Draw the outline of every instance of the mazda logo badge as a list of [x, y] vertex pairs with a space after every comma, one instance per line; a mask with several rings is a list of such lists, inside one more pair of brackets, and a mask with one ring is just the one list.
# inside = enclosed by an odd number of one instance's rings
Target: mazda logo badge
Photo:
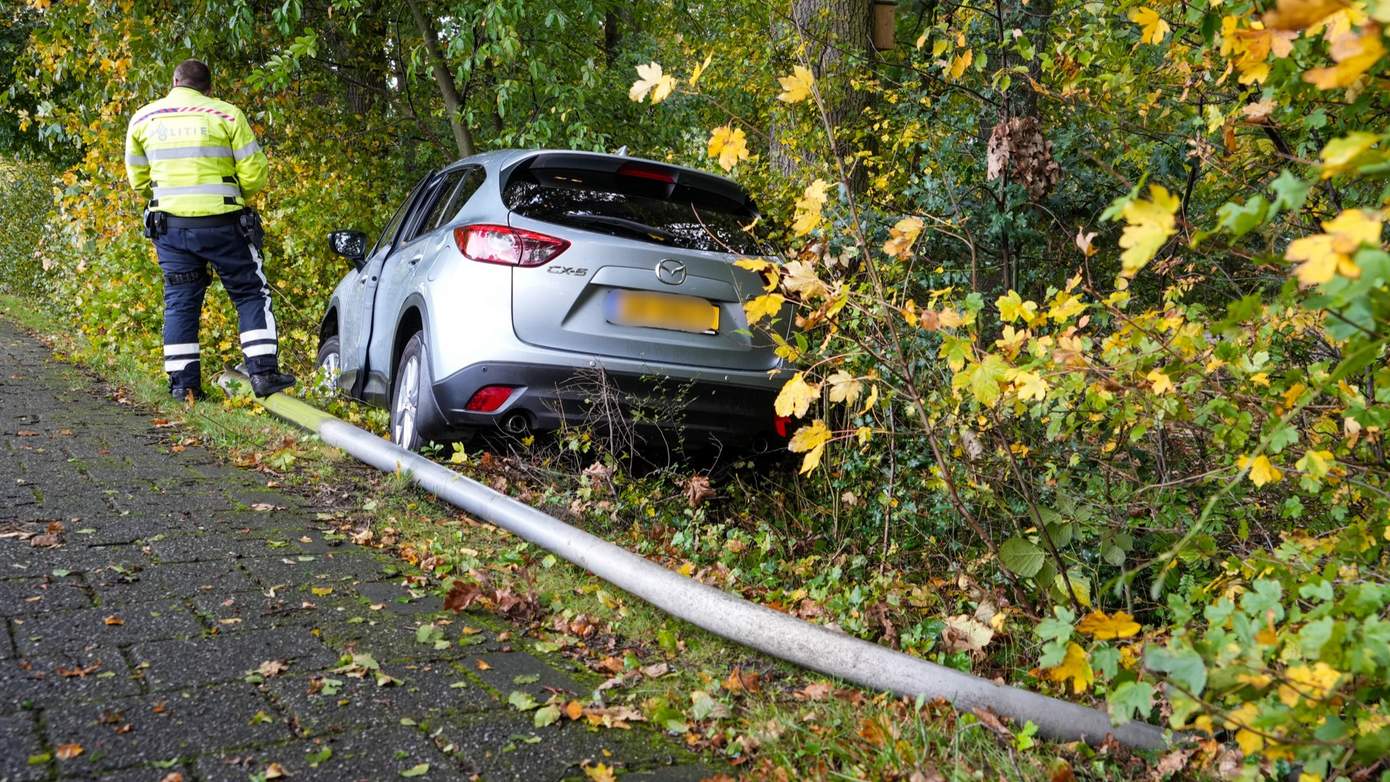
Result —
[[657, 277], [661, 282], [672, 285], [681, 285], [687, 277], [687, 267], [682, 263], [673, 259], [663, 259], [655, 267], [655, 272]]

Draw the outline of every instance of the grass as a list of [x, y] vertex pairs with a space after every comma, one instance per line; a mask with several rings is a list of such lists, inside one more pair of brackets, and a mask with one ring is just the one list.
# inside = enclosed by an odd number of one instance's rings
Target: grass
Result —
[[[1029, 726], [1001, 726], [997, 720], [957, 714], [944, 704], [918, 702], [843, 685], [732, 644], [673, 618], [500, 529], [466, 518], [397, 476], [377, 474], [300, 431], [276, 421], [248, 398], [218, 398], [191, 406], [169, 399], [159, 371], [125, 354], [94, 354], [61, 322], [14, 297], [0, 296], [0, 313], [49, 339], [56, 353], [101, 377], [130, 401], [178, 425], [180, 436], [198, 438], [238, 465], [264, 471], [283, 486], [314, 495], [328, 491], [354, 499], [338, 522], [346, 531], [371, 534], [371, 542], [424, 569], [441, 591], [454, 578], [484, 581], [534, 608], [516, 629], [538, 653], [560, 653], [621, 683], [602, 692], [604, 702], [631, 706], [690, 746], [751, 779], [1066, 779], [1071, 772], [1091, 778], [1131, 778], [1144, 762], [1117, 747], [1098, 752], [1082, 745], [1046, 745], [1033, 739]], [[671, 505], [645, 501], [671, 490], [667, 476], [625, 479], [622, 491], [595, 492], [597, 481], [577, 480], [556, 487], [536, 478], [546, 472], [512, 469], [488, 454], [465, 458], [464, 470], [479, 480], [505, 487], [524, 501], [560, 506], [588, 503], [609, 516], [597, 531], [672, 566], [680, 557], [664, 539], [677, 526], [714, 539], [722, 550], [733, 539], [695, 512], [673, 519]], [[381, 430], [381, 415], [338, 400], [330, 412]], [[721, 562], [704, 560], [701, 574], [718, 584]]]

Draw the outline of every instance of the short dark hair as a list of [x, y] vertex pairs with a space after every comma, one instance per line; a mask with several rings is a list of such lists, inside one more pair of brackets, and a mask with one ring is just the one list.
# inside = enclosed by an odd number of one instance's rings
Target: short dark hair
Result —
[[187, 59], [180, 63], [174, 70], [173, 79], [174, 86], [184, 86], [205, 93], [211, 88], [211, 75], [210, 70], [206, 64], [196, 59]]

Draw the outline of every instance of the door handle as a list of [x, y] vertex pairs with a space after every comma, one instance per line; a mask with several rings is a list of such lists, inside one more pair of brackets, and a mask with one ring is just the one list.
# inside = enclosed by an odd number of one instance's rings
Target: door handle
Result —
[[409, 266], [414, 266], [418, 264], [422, 260], [423, 256], [421, 254], [420, 256], [416, 256], [412, 258], [407, 262]]

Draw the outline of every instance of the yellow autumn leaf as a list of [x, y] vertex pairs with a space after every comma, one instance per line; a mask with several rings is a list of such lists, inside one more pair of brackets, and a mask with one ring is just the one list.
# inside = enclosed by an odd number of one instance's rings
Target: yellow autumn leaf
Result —
[[764, 319], [777, 316], [786, 300], [781, 294], [770, 293], [745, 301], [743, 305], [748, 322], [751, 326]]
[[914, 217], [909, 217], [898, 221], [890, 230], [890, 238], [883, 246], [884, 253], [900, 260], [906, 259], [911, 248], [922, 231], [924, 223], [921, 219]]
[[746, 142], [746, 136], [742, 128], [733, 128], [726, 125], [713, 129], [707, 147], [708, 154], [712, 157], [717, 157], [719, 164], [726, 172], [731, 170], [738, 162], [749, 158], [749, 152]]
[[803, 196], [796, 201], [793, 222], [793, 230], [796, 236], [801, 236], [809, 233], [821, 224], [822, 218], [822, 211], [826, 200], [829, 183], [818, 178], [804, 189]]
[[1173, 391], [1175, 387], [1168, 374], [1159, 369], [1154, 369], [1145, 376], [1151, 385], [1153, 392], [1157, 394], [1164, 394]]
[[1268, 29], [1260, 21], [1254, 21], [1249, 28], [1240, 28], [1241, 17], [1227, 15], [1222, 22], [1222, 55], [1234, 58], [1234, 65], [1239, 73], [1239, 82], [1246, 85], [1263, 82], [1267, 79], [1270, 68], [1268, 60], [1271, 53], [1278, 58], [1288, 57], [1292, 50], [1293, 42], [1298, 34], [1294, 32]]
[[662, 67], [658, 63], [653, 62], [636, 66], [639, 79], [633, 83], [629, 91], [629, 98], [634, 101], [640, 102], [649, 95], [653, 104], [659, 103], [669, 96], [676, 86], [676, 81], [672, 76], [663, 73]]
[[1156, 45], [1162, 42], [1171, 29], [1167, 22], [1162, 19], [1158, 12], [1146, 6], [1130, 10], [1128, 18], [1141, 27], [1141, 34], [1143, 43]]
[[1125, 250], [1121, 256], [1122, 265], [1121, 278], [1131, 278], [1147, 265], [1176, 230], [1175, 214], [1180, 204], [1178, 197], [1171, 194], [1162, 185], [1152, 184], [1149, 189], [1150, 199], [1135, 198], [1125, 205], [1121, 215], [1127, 224], [1118, 243]]
[[1319, 701], [1327, 697], [1335, 687], [1342, 674], [1324, 662], [1318, 662], [1310, 666], [1301, 664], [1288, 668], [1284, 675], [1285, 683], [1278, 688], [1278, 698], [1287, 706], [1293, 707], [1303, 700]]
[[842, 403], [852, 407], [860, 397], [862, 390], [862, 383], [847, 372], [840, 370], [824, 379], [828, 388], [827, 397], [833, 403]]
[[1046, 381], [1038, 374], [1028, 371], [1018, 371], [1012, 378], [1013, 387], [1020, 400], [1029, 401], [1027, 400], [1042, 401], [1046, 398], [1049, 387]]
[[782, 267], [782, 285], [785, 290], [798, 295], [807, 300], [818, 298], [824, 298], [829, 295], [829, 290], [824, 282], [818, 278], [812, 265], [802, 261], [790, 261]]
[[1082, 619], [1077, 625], [1078, 631], [1091, 636], [1099, 640], [1107, 640], [1132, 637], [1140, 631], [1141, 627], [1129, 613], [1122, 611], [1117, 611], [1109, 616], [1104, 611], [1093, 611]]
[[1284, 256], [1288, 260], [1302, 263], [1294, 271], [1303, 288], [1330, 281], [1337, 274], [1353, 279], [1360, 276], [1360, 270], [1351, 256], [1364, 244], [1379, 246], [1383, 220], [1378, 213], [1359, 209], [1347, 209], [1332, 220], [1322, 224], [1325, 233], [1300, 238], [1290, 243]]
[[1311, 69], [1303, 74], [1303, 79], [1322, 90], [1327, 90], [1351, 86], [1385, 54], [1379, 26], [1372, 24], [1366, 26], [1361, 33], [1347, 32], [1334, 38], [1330, 47], [1330, 53], [1336, 65], [1328, 67]]
[[767, 260], [747, 258], [742, 258], [733, 263], [737, 267], [757, 273], [762, 279], [764, 292], [772, 292], [777, 288], [780, 282], [780, 271], [775, 264]]
[[710, 54], [699, 64], [693, 69], [689, 81], [691, 87], [696, 86], [698, 82], [712, 61], [714, 54]]
[[809, 69], [800, 65], [795, 66], [791, 75], [777, 78], [783, 90], [778, 96], [778, 100], [788, 103], [797, 103], [804, 100], [811, 94], [811, 90], [814, 83], [814, 77]]
[[1333, 461], [1332, 451], [1326, 450], [1309, 450], [1294, 465], [1299, 471], [1317, 478], [1323, 478], [1332, 468]]
[[789, 452], [805, 454], [800, 472], [804, 474], [811, 472], [818, 466], [824, 451], [825, 444], [832, 440], [832, 434], [823, 420], [817, 419], [810, 424], [799, 428], [793, 435], [787, 445]]
[[949, 64], [948, 71], [950, 78], [954, 80], [960, 78], [973, 61], [973, 51], [970, 49], [965, 49], [964, 51], [956, 55]]
[[1275, 8], [1265, 13], [1263, 19], [1266, 26], [1273, 29], [1298, 31], [1310, 27], [1322, 21], [1327, 17], [1347, 7], [1343, 0], [1278, 0]]
[[1047, 670], [1048, 677], [1055, 682], [1065, 685], [1067, 681], [1071, 681], [1074, 694], [1081, 694], [1086, 692], [1094, 678], [1093, 672], [1088, 660], [1086, 651], [1080, 646], [1074, 642], [1068, 642], [1066, 653], [1062, 662], [1057, 666]]
[[1026, 323], [1031, 324], [1037, 316], [1038, 306], [1035, 302], [1023, 300], [1020, 294], [1010, 289], [1005, 295], [997, 298], [996, 303], [1002, 322], [1010, 323], [1017, 319], [1021, 319]]
[[774, 402], [774, 410], [777, 415], [785, 417], [804, 417], [810, 406], [819, 396], [819, 384], [807, 384], [803, 373], [797, 371], [791, 379], [784, 384]]
[[1364, 153], [1370, 150], [1380, 139], [1380, 135], [1359, 131], [1329, 141], [1320, 152], [1321, 168], [1320, 178], [1327, 179], [1348, 171], [1359, 164]]
[[1058, 292], [1048, 310], [1047, 317], [1059, 324], [1084, 311], [1087, 307], [1079, 295], [1066, 292]]
[[592, 766], [585, 766], [583, 769], [585, 775], [590, 782], [616, 782], [616, 775], [612, 768], [603, 763], [599, 763]]
[[1321, 478], [1327, 476], [1334, 461], [1334, 455], [1328, 450], [1308, 450], [1296, 463], [1296, 467], [1302, 472], [1314, 478]]
[[1268, 457], [1263, 454], [1255, 457], [1241, 456], [1238, 460], [1238, 467], [1242, 469], [1248, 469], [1248, 477], [1257, 487], [1261, 487], [1269, 483], [1281, 481], [1282, 477], [1282, 472], [1272, 464]]

